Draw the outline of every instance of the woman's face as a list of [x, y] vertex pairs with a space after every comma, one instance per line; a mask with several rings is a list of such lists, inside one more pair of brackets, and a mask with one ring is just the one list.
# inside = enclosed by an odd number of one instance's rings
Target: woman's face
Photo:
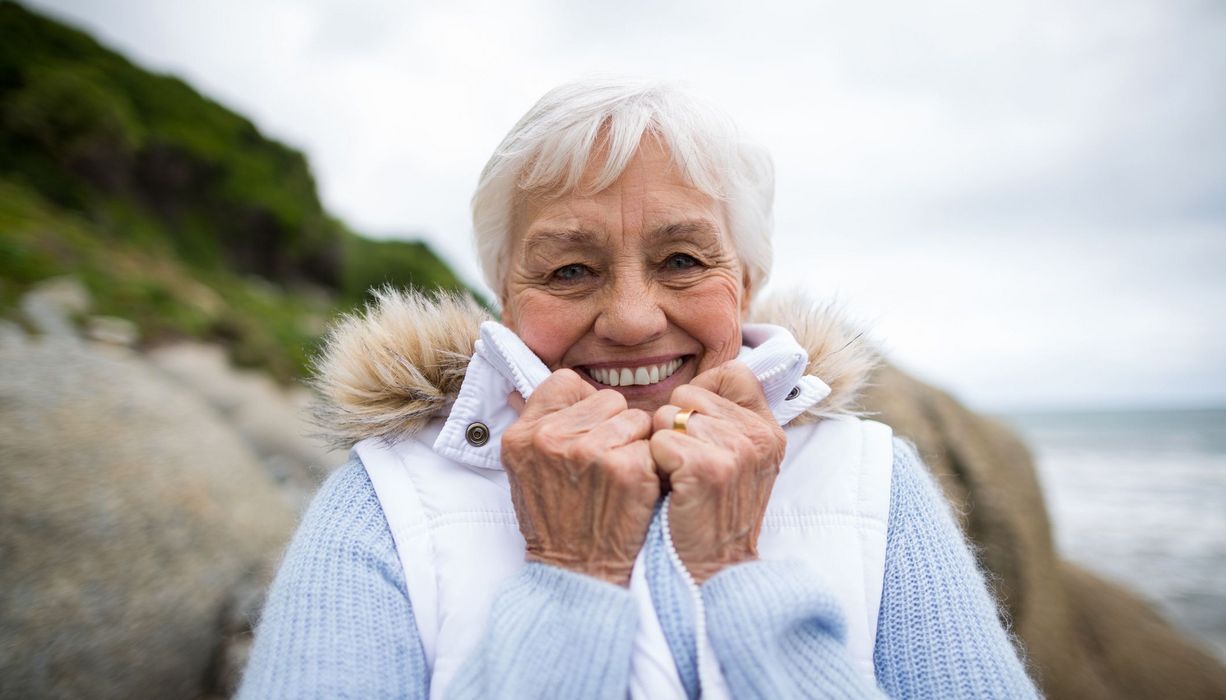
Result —
[[600, 193], [550, 198], [525, 197], [517, 202], [509, 269], [502, 299], [504, 323], [517, 333], [551, 370], [572, 368], [597, 389], [613, 388], [623, 394], [630, 406], [651, 411], [666, 403], [673, 389], [704, 371], [736, 357], [741, 344], [741, 324], [748, 302], [743, 271], [732, 246], [722, 204], [688, 185], [672, 165], [668, 153], [648, 137], [617, 181]]

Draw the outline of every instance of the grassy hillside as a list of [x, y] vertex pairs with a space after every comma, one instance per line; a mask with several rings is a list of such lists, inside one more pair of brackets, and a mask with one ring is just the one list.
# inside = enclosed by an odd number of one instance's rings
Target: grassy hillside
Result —
[[322, 209], [310, 168], [302, 154], [261, 134], [250, 121], [203, 96], [179, 79], [147, 72], [82, 33], [8, 1], [0, 2], [0, 233], [0, 314], [14, 316], [14, 300], [31, 284], [50, 275], [75, 274], [88, 285], [102, 312], [134, 319], [149, 343], [177, 336], [218, 339], [229, 344], [238, 362], [266, 367], [286, 379], [300, 374], [315, 338], [330, 314], [361, 302], [369, 285], [385, 283], [461, 289], [458, 279], [424, 244], [376, 241], [356, 235]]

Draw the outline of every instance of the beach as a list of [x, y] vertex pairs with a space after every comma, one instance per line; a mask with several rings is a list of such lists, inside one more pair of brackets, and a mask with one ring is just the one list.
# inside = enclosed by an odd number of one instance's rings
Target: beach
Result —
[[1226, 660], [1226, 496], [1226, 409], [1190, 410], [1077, 412], [1070, 411], [1016, 413], [997, 416], [1021, 432], [1034, 452], [1058, 547], [1065, 557], [1125, 585], [1151, 601], [1180, 628], [1204, 641], [1220, 659]]

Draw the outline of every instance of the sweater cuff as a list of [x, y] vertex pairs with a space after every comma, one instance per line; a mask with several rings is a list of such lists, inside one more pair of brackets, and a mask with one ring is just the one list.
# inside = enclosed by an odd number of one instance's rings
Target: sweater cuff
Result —
[[846, 630], [845, 617], [836, 599], [809, 568], [800, 562], [770, 562], [756, 561], [733, 566], [710, 578], [702, 588], [708, 635], [730, 689], [737, 695], [760, 697], [790, 697], [809, 696], [854, 697], [873, 695], [875, 690], [858, 677], [845, 648]]
[[526, 687], [536, 686], [540, 694], [562, 697], [609, 697], [609, 688], [621, 688], [622, 696], [628, 684], [634, 638], [638, 622], [637, 605], [628, 590], [601, 580], [541, 563], [528, 563], [501, 592], [495, 605], [493, 625], [505, 642], [500, 651], [510, 657], [502, 660], [529, 677]]
[[775, 633], [802, 620], [810, 624], [818, 622], [826, 634], [843, 644], [846, 637], [846, 620], [837, 599], [805, 564], [797, 561], [765, 561], [757, 560], [728, 567], [708, 580], [701, 588], [711, 633], [732, 641], [739, 639], [749, 643], [765, 634]]
[[[618, 622], [619, 627], [627, 623], [632, 634], [636, 622], [635, 603], [629, 590], [597, 578], [573, 572], [554, 566], [537, 562], [529, 562], [521, 569], [509, 590], [503, 596], [519, 594], [540, 602], [548, 601], [565, 609], [586, 614], [597, 614], [601, 622]], [[625, 620], [625, 611], [630, 611], [629, 620]]]

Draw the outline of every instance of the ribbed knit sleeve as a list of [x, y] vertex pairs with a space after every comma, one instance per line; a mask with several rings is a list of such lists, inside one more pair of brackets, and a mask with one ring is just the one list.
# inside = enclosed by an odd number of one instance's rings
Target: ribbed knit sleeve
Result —
[[874, 657], [877, 681], [891, 697], [922, 698], [1032, 698], [1038, 696], [999, 617], [997, 607], [970, 550], [936, 484], [912, 448], [906, 442], [896, 441], [884, 585]]
[[894, 698], [1031, 698], [1037, 695], [997, 614], [997, 610], [971, 553], [939, 491], [909, 444], [896, 440], [892, 480], [884, 584], [874, 655], [876, 686], [857, 674], [844, 644], [845, 622], [837, 601], [799, 563], [758, 561], [727, 568], [702, 586], [707, 612], [708, 634], [731, 693], [738, 698], [811, 697], [880, 697], [883, 693]]
[[489, 623], [490, 627], [477, 650], [468, 659], [448, 690], [448, 698], [594, 698], [623, 699], [627, 696], [634, 636], [637, 625], [637, 608], [628, 590], [599, 580], [546, 565], [529, 563], [503, 587], [493, 604]]
[[316, 495], [290, 545], [268, 595], [239, 694], [240, 698], [428, 698], [429, 676], [407, 592], [403, 572], [386, 519], [364, 468], [355, 459], [334, 473]]

